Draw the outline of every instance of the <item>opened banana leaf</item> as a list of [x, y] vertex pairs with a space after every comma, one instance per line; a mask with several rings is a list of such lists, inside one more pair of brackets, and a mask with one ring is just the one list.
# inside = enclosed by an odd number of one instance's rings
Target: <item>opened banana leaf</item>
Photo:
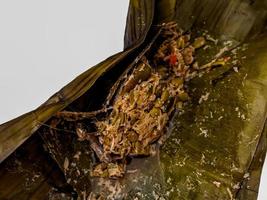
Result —
[[[267, 108], [267, 49], [267, 35], [266, 31], [267, 1], [217, 0], [219, 1], [207, 0], [200, 1], [194, 0], [130, 0], [125, 36], [125, 51], [111, 57], [82, 74], [35, 110], [0, 126], [0, 195], [0, 199], [70, 199], [74, 197], [83, 198], [93, 199], [95, 194], [103, 194], [106, 199], [257, 199], [261, 171], [267, 148], [266, 116]], [[167, 130], [168, 136], [153, 156], [133, 159], [127, 167], [128, 172], [122, 179], [96, 178], [88, 174], [95, 162], [93, 148], [87, 141], [81, 141], [69, 131], [75, 129], [72, 122], [62, 123], [57, 121], [57, 113], [62, 110], [66, 112], [88, 112], [101, 110], [104, 103], [113, 99], [122, 79], [145, 55], [152, 54], [161, 39], [162, 27], [170, 22], [176, 22], [183, 31], [194, 36], [204, 36], [209, 43], [197, 52], [196, 59], [206, 67], [205, 62], [221, 56], [231, 60], [226, 64], [191, 80], [187, 88], [191, 99], [179, 114], [174, 114]]]

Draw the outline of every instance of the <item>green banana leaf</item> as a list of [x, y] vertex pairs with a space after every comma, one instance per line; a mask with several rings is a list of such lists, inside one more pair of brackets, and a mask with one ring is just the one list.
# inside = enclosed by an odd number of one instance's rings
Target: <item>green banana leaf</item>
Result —
[[[188, 108], [184, 114], [174, 119], [174, 125], [169, 138], [160, 153], [159, 159], [161, 170], [157, 169], [155, 174], [163, 174], [165, 186], [164, 193], [168, 194], [167, 199], [256, 199], [259, 186], [260, 175], [266, 152], [266, 93], [267, 76], [266, 71], [267, 59], [267, 35], [264, 30], [266, 27], [265, 23], [267, 7], [267, 1], [242, 1], [236, 0], [220, 1], [205, 0], [201, 1], [191, 0], [158, 0], [155, 6], [153, 25], [157, 25], [163, 22], [175, 21], [185, 30], [190, 30], [194, 33], [200, 30], [207, 30], [222, 41], [230, 40], [236, 44], [246, 43], [248, 49], [236, 56], [244, 58], [239, 66], [240, 70], [238, 74], [229, 68], [217, 71], [192, 82], [192, 86], [195, 90], [192, 95], [195, 104]], [[207, 92], [211, 95], [206, 103], [198, 105], [198, 98]], [[203, 128], [211, 135], [200, 137]], [[219, 80], [215, 85], [209, 82], [215, 80]], [[133, 0], [131, 4], [138, 4]], [[209, 54], [213, 54], [213, 48]], [[234, 112], [239, 109], [243, 111]], [[144, 191], [144, 195], [148, 192]]]
[[[15, 181], [15, 176], [6, 169], [9, 164], [25, 157], [16, 156], [32, 143], [42, 145], [37, 136], [33, 135], [39, 128], [57, 112], [65, 108], [83, 96], [89, 93], [89, 97], [94, 98], [91, 88], [99, 86], [99, 80], [107, 74], [119, 68], [123, 71], [149, 43], [155, 34], [154, 29], [160, 26], [163, 22], [175, 21], [184, 29], [196, 34], [200, 31], [206, 30], [221, 41], [232, 40], [234, 45], [240, 45], [241, 49], [236, 55], [241, 61], [238, 65], [239, 73], [234, 72], [232, 65], [226, 66], [191, 82], [192, 94], [192, 104], [188, 106], [183, 114], [175, 117], [173, 121], [173, 126], [170, 130], [170, 136], [156, 157], [151, 157], [144, 159], [136, 159], [129, 167], [133, 169], [139, 168], [139, 175], [130, 175], [123, 180], [129, 199], [156, 199], [161, 197], [167, 199], [256, 199], [258, 190], [261, 171], [267, 147], [266, 117], [267, 105], [266, 98], [267, 70], [267, 36], [265, 23], [267, 16], [267, 1], [215, 0], [131, 0], [128, 13], [124, 44], [125, 51], [111, 57], [82, 74], [48, 100], [48, 101], [35, 110], [0, 126], [0, 160], [1, 164], [0, 199], [46, 199], [47, 195], [37, 196], [39, 190], [41, 195], [50, 192], [49, 179], [42, 175], [42, 182], [27, 190], [27, 195], [23, 184], [27, 177]], [[209, 98], [205, 103], [199, 104], [198, 101], [201, 96], [209, 92]], [[216, 54], [220, 47], [220, 43], [208, 52], [209, 56]], [[12, 186], [14, 192], [3, 192], [6, 188], [6, 183]], [[44, 155], [43, 150], [38, 150], [32, 155]], [[60, 172], [55, 163], [49, 161], [54, 167], [54, 171]], [[31, 169], [26, 163], [35, 161], [26, 161], [24, 168]], [[50, 157], [46, 156], [40, 162], [45, 162]], [[202, 135], [204, 129], [208, 135]]]

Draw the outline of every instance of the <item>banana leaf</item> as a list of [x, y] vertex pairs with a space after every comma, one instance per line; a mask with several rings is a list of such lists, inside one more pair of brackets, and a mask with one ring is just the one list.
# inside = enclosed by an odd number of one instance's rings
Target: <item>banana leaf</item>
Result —
[[[43, 146], [42, 140], [35, 134], [57, 112], [65, 108], [81, 110], [85, 107], [98, 108], [96, 97], [98, 87], [106, 92], [110, 90], [113, 83], [144, 49], [148, 47], [156, 33], [155, 29], [163, 23], [174, 21], [185, 30], [196, 34], [200, 31], [207, 31], [222, 42], [230, 40], [237, 47], [241, 49], [236, 55], [241, 61], [238, 65], [239, 70], [237, 74], [231, 65], [226, 66], [191, 82], [192, 94], [192, 103], [188, 106], [183, 114], [174, 118], [170, 130], [170, 136], [156, 156], [143, 159], [136, 159], [129, 167], [133, 169], [139, 168], [139, 175], [130, 175], [123, 180], [128, 199], [156, 199], [161, 197], [167, 199], [256, 199], [258, 190], [260, 177], [267, 146], [266, 118], [267, 104], [266, 100], [267, 68], [267, 35], [266, 31], [267, 1], [221, 0], [216, 1], [210, 0], [199, 1], [195, 0], [130, 0], [125, 33], [124, 51], [113, 56], [87, 71], [79, 76], [35, 110], [0, 126], [0, 161], [1, 177], [0, 191], [6, 190], [7, 185], [14, 190], [0, 193], [1, 199], [46, 199], [47, 191], [51, 191], [53, 187], [49, 183], [52, 175], [45, 175], [49, 169], [38, 171], [42, 178], [40, 182], [26, 189], [24, 184], [29, 177], [16, 180], [19, 173], [17, 166], [13, 171], [9, 168], [13, 163], [25, 161], [24, 168], [31, 170], [31, 165], [40, 165], [40, 163], [50, 163], [58, 177], [59, 182], [64, 182], [60, 169], [42, 149], [34, 151], [34, 145]], [[30, 155], [43, 156], [40, 160], [33, 159], [27, 160], [19, 154], [32, 146], [32, 150], [25, 151]], [[62, 191], [72, 192], [67, 183], [56, 184], [56, 188], [63, 188]], [[206, 53], [210, 56], [215, 54], [220, 47], [220, 42]], [[209, 92], [209, 99], [203, 104], [197, 103], [202, 95]], [[39, 198], [28, 193], [39, 194]], [[205, 129], [207, 135], [201, 133]], [[109, 82], [107, 77], [112, 77]]]
[[[185, 112], [183, 116], [174, 119], [174, 127], [171, 132], [171, 136], [160, 152], [161, 173], [167, 183], [165, 191], [170, 199], [256, 199], [261, 171], [266, 152], [266, 77], [266, 37], [265, 30], [266, 10], [266, 1], [240, 1], [236, 0], [222, 1], [213, 1], [209, 0], [199, 1], [191, 0], [183, 1], [161, 0], [156, 3], [153, 25], [174, 20], [185, 30], [197, 31], [202, 30], [208, 30], [222, 40], [232, 40], [237, 44], [247, 43], [247, 50], [237, 56], [245, 58], [240, 65], [239, 76], [232, 71], [218, 71], [204, 78], [192, 81], [192, 88], [196, 89], [193, 95], [195, 99], [195, 104]], [[242, 121], [239, 117], [234, 116], [234, 110], [241, 108], [251, 120]], [[209, 92], [211, 98], [203, 105], [198, 105], [197, 101], [204, 92]], [[207, 138], [197, 135], [203, 127], [211, 134]], [[225, 112], [229, 114], [221, 121], [217, 119], [223, 117]], [[210, 115], [216, 112], [217, 120]], [[210, 81], [217, 83], [210, 85]], [[206, 116], [208, 120], [202, 120]]]

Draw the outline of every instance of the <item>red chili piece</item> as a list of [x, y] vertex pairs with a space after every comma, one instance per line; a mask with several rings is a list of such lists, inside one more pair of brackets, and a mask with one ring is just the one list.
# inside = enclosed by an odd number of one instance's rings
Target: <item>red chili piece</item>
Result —
[[170, 53], [169, 62], [170, 65], [175, 65], [177, 61], [177, 57], [176, 54], [172, 53], [171, 55]]

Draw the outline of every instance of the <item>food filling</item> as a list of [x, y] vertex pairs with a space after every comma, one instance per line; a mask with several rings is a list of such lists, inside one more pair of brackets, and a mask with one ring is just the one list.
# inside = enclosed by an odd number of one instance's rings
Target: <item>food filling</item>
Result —
[[173, 115], [174, 111], [181, 111], [190, 98], [187, 89], [187, 83], [193, 78], [197, 76], [204, 71], [209, 71], [214, 66], [225, 62], [221, 59], [215, 59], [211, 62], [203, 66], [199, 66], [195, 56], [198, 49], [205, 46], [206, 41], [203, 36], [193, 39], [187, 34], [178, 29], [176, 24], [169, 24], [161, 33], [163, 40], [160, 46], [149, 59], [143, 56], [141, 60], [127, 77], [123, 83], [113, 103], [111, 113], [103, 120], [95, 122], [97, 129], [97, 140], [98, 148], [93, 148], [99, 159], [99, 163], [94, 168], [91, 175], [98, 177], [107, 177], [114, 178], [123, 177], [126, 170], [127, 160], [132, 157], [149, 156], [161, 138], [166, 135], [166, 128], [170, 119]]

